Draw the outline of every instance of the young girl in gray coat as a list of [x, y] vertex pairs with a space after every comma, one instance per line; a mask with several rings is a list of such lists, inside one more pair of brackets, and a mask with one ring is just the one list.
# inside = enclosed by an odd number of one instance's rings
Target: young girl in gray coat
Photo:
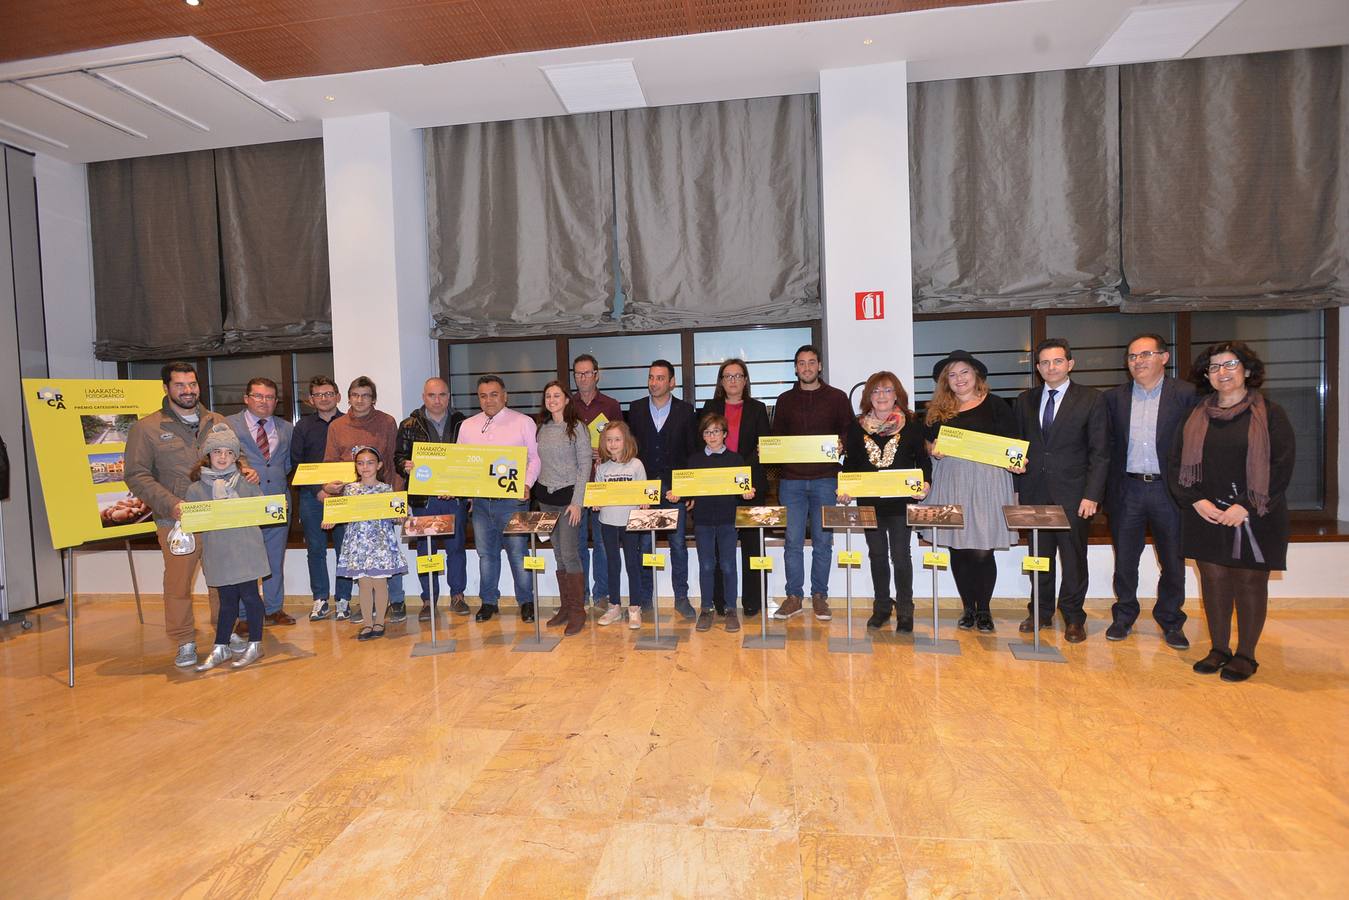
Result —
[[[207, 671], [232, 658], [229, 639], [237, 619], [240, 603], [244, 605], [249, 628], [248, 645], [242, 656], [231, 665], [239, 669], [263, 656], [262, 640], [264, 609], [257, 580], [268, 576], [270, 572], [261, 532], [257, 525], [201, 532], [196, 538], [202, 542], [202, 567], [207, 585], [218, 589], [219, 609], [214, 650], [195, 671]], [[237, 465], [240, 449], [239, 441], [230, 426], [222, 423], [211, 428], [203, 447], [204, 455], [193, 474], [193, 482], [187, 492], [186, 501], [203, 501], [262, 496], [261, 488], [243, 479]]]

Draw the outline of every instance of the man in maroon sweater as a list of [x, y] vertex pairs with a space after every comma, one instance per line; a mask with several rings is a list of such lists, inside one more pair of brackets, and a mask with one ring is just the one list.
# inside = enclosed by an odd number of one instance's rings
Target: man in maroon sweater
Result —
[[[808, 522], [812, 539], [811, 598], [815, 616], [820, 622], [832, 619], [828, 602], [828, 588], [832, 551], [832, 533], [822, 527], [820, 507], [836, 503], [838, 463], [788, 463], [781, 466], [779, 480], [779, 499], [788, 511], [784, 557], [787, 598], [775, 614], [775, 618], [786, 619], [802, 612], [804, 593], [804, 540]], [[796, 385], [779, 396], [776, 402], [772, 433], [776, 435], [837, 435], [841, 442], [853, 417], [850, 401], [842, 391], [825, 383], [821, 376], [820, 351], [812, 345], [803, 345], [795, 354]]]
[[[571, 404], [579, 419], [589, 428], [600, 416], [606, 421], [622, 421], [622, 410], [617, 400], [599, 391], [600, 368], [595, 357], [587, 353], [574, 358], [572, 371], [576, 389], [571, 398]], [[600, 534], [598, 516], [585, 507], [580, 524], [580, 554], [587, 596], [598, 610], [606, 611], [609, 604], [609, 588], [607, 574], [607, 560]], [[593, 562], [585, 544], [592, 535], [594, 539]], [[591, 455], [598, 462], [598, 450]], [[593, 571], [593, 591], [590, 577]]]

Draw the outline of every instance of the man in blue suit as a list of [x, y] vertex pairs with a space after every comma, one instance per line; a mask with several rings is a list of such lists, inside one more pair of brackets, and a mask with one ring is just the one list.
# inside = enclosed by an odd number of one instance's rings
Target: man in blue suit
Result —
[[1141, 611], [1137, 597], [1139, 561], [1145, 546], [1145, 532], [1151, 527], [1160, 573], [1153, 617], [1163, 631], [1165, 642], [1174, 649], [1188, 649], [1189, 643], [1182, 629], [1187, 617], [1183, 611], [1185, 579], [1181, 545], [1181, 514], [1165, 484], [1166, 466], [1172, 444], [1197, 400], [1194, 385], [1165, 375], [1170, 355], [1164, 337], [1149, 333], [1134, 338], [1127, 347], [1126, 360], [1131, 380], [1106, 392], [1107, 426], [1111, 455], [1107, 484], [1107, 509], [1115, 558], [1113, 620], [1105, 635], [1114, 642], [1126, 639]]
[[284, 560], [289, 529], [289, 475], [292, 469], [291, 453], [292, 423], [273, 415], [278, 400], [278, 387], [272, 379], [256, 376], [246, 384], [244, 396], [245, 410], [226, 418], [239, 440], [245, 460], [258, 474], [263, 494], [282, 494], [288, 497], [286, 522], [262, 527], [262, 532], [271, 574], [261, 582], [267, 623], [271, 625], [291, 625], [296, 621], [283, 610], [284, 592]]

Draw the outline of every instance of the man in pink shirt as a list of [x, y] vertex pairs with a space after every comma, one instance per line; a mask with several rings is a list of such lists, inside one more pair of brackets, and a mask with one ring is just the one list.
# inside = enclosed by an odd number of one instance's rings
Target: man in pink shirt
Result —
[[525, 481], [524, 499], [476, 498], [471, 501], [471, 514], [475, 544], [479, 561], [481, 606], [475, 617], [477, 622], [487, 622], [499, 611], [499, 582], [503, 544], [511, 570], [521, 618], [525, 622], [533, 622], [535, 614], [535, 604], [530, 577], [523, 564], [529, 538], [523, 535], [504, 536], [504, 529], [511, 515], [528, 509], [528, 491], [539, 475], [541, 464], [538, 454], [536, 436], [537, 426], [532, 418], [508, 408], [508, 395], [503, 381], [498, 375], [483, 375], [477, 381], [477, 393], [481, 412], [465, 420], [460, 427], [457, 443], [499, 446], [521, 446], [526, 448], [527, 460], [526, 471], [520, 474]]

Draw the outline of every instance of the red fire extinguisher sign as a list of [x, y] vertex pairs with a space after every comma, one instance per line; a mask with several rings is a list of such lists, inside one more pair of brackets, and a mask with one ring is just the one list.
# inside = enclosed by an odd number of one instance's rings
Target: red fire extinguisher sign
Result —
[[856, 314], [856, 320], [876, 320], [884, 318], [884, 291], [855, 292]]

